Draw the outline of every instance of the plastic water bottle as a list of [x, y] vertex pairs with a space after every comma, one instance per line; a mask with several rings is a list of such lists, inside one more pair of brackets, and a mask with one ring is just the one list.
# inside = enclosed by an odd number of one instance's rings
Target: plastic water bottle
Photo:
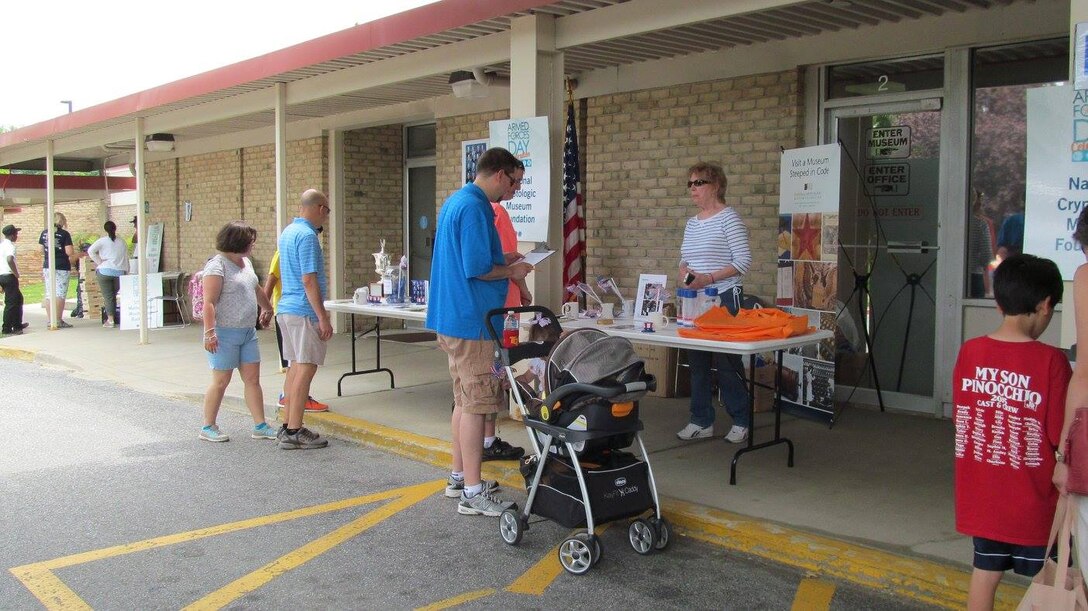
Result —
[[519, 345], [519, 319], [517, 314], [512, 311], [508, 311], [504, 320], [502, 339], [502, 344], [504, 348], [512, 348]]
[[700, 314], [705, 313], [715, 306], [719, 305], [720, 301], [718, 297], [718, 291], [717, 287], [709, 286], [711, 287], [705, 287], [703, 291], [703, 301], [700, 308]]
[[676, 291], [680, 309], [677, 319], [677, 325], [683, 327], [693, 327], [695, 318], [700, 314], [696, 311], [698, 307], [698, 293], [695, 289], [681, 288]]

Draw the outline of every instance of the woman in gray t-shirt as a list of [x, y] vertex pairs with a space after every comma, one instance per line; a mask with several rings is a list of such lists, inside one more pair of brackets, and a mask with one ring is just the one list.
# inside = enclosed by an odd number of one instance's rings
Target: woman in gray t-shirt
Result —
[[[216, 442], [229, 441], [229, 436], [221, 432], [216, 423], [217, 414], [234, 369], [238, 369], [244, 383], [244, 398], [254, 420], [254, 426], [251, 436], [256, 439], [276, 439], [277, 431], [265, 422], [263, 393], [260, 383], [260, 356], [254, 321], [265, 327], [272, 317], [272, 305], [261, 289], [249, 258], [257, 235], [257, 231], [242, 221], [231, 221], [219, 231], [216, 241], [217, 254], [206, 263], [202, 276], [203, 294], [204, 346], [213, 377], [204, 397], [204, 420], [199, 439]], [[258, 320], [258, 303], [260, 307], [260, 316]]]

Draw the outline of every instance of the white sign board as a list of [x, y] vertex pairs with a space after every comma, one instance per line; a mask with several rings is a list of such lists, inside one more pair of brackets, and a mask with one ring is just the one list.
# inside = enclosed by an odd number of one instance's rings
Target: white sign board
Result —
[[889, 127], [866, 129], [867, 154], [870, 159], [901, 159], [910, 157], [911, 143], [911, 128], [907, 126], [893, 126]]
[[1067, 85], [1035, 88], [1027, 91], [1027, 146], [1024, 251], [1056, 262], [1065, 280], [1072, 280], [1076, 268], [1085, 262], [1085, 256], [1071, 236], [1081, 210], [1088, 205], [1088, 157], [1084, 153], [1084, 145], [1088, 144], [1088, 119], [1080, 118], [1083, 112], [1088, 112], [1088, 91], [1075, 91]]
[[[140, 325], [139, 288], [137, 275], [126, 275], [120, 277], [120, 326], [121, 330], [139, 329]], [[163, 326], [162, 300], [153, 298], [163, 296], [163, 273], [153, 273], [146, 276], [146, 290], [148, 301], [148, 314], [149, 328], [159, 328]]]
[[816, 212], [837, 213], [839, 206], [841, 155], [838, 143], [783, 151], [780, 172], [780, 213], [785, 214]]
[[145, 249], [148, 273], [153, 273], [161, 271], [159, 266], [161, 257], [163, 235], [164, 227], [164, 223], [157, 223], [149, 226], [146, 240]]
[[489, 123], [489, 146], [506, 148], [525, 165], [525, 172], [521, 187], [510, 201], [502, 202], [509, 214], [519, 241], [547, 242], [548, 237], [551, 173], [549, 134], [547, 117], [532, 117], [532, 118], [495, 121]]

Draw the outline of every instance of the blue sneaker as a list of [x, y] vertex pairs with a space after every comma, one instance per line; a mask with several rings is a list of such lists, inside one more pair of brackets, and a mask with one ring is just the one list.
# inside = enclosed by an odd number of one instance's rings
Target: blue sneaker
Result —
[[251, 435], [252, 439], [265, 439], [272, 440], [277, 439], [278, 431], [265, 422], [255, 426]]
[[217, 425], [210, 425], [202, 427], [199, 437], [202, 440], [213, 442], [225, 442], [229, 441], [229, 436], [221, 432]]

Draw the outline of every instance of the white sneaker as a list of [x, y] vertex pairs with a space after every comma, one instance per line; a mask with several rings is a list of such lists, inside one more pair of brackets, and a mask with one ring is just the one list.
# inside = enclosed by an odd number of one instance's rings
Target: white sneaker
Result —
[[710, 438], [713, 434], [713, 425], [706, 427], [701, 427], [692, 423], [688, 423], [685, 427], [676, 433], [677, 437], [682, 440], [691, 440], [703, 438]]
[[731, 443], [740, 443], [744, 441], [748, 438], [749, 428], [737, 426], [732, 426], [728, 434], [724, 438], [725, 441]]

